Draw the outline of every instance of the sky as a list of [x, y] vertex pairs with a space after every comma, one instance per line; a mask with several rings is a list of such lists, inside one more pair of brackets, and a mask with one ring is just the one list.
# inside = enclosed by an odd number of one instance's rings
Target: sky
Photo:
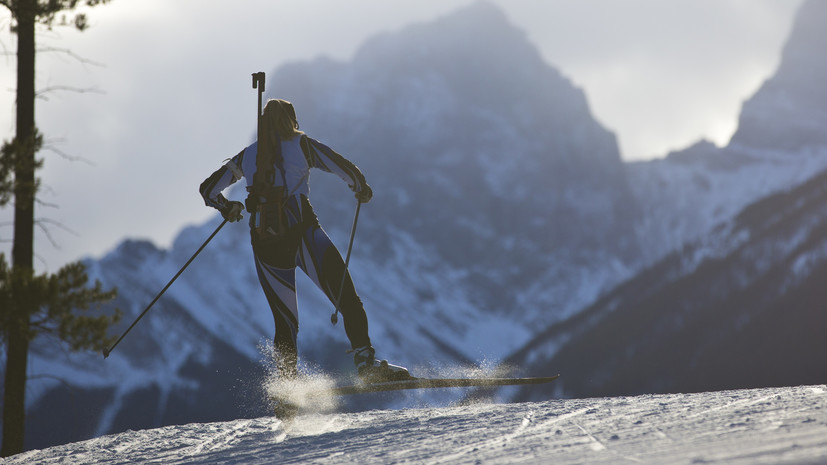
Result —
[[[114, 0], [109, 4], [88, 10], [91, 27], [83, 33], [62, 26], [38, 32], [37, 88], [45, 91], [37, 101], [36, 121], [46, 139], [45, 168], [39, 173], [44, 184], [36, 214], [41, 226], [36, 239], [36, 265], [40, 271], [55, 271], [68, 261], [104, 255], [126, 237], [152, 240], [159, 247], [168, 247], [183, 225], [201, 223], [215, 212], [205, 207], [197, 191], [202, 180], [248, 142], [255, 125], [256, 92], [251, 88], [251, 72], [271, 72], [280, 64], [325, 56], [347, 62], [368, 37], [434, 19], [470, 4], [475, 0], [436, 0], [400, 1], [378, 0], [246, 0], [235, 2], [212, 0]], [[594, 117], [617, 136], [624, 161], [656, 159], [704, 138], [724, 146], [735, 131], [741, 104], [774, 72], [800, 0], [568, 0], [488, 0], [501, 8], [513, 24], [523, 30], [547, 62], [584, 90]], [[10, 14], [2, 7], [0, 15], [0, 136], [5, 141], [14, 137], [15, 37], [10, 31]], [[9, 252], [12, 238], [11, 210], [0, 210], [0, 252]]]

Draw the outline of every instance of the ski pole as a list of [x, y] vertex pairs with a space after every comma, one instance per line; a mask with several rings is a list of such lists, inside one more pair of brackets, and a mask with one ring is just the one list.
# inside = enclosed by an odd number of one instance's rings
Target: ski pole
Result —
[[225, 219], [223, 221], [200, 247], [193, 255], [159, 293], [155, 297], [152, 301], [111, 347], [103, 349], [103, 354], [105, 360], [112, 351], [124, 338], [141, 319], [159, 299], [164, 293], [182, 273], [196, 257], [200, 253], [219, 231], [229, 220]]
[[354, 240], [357, 223], [362, 202], [357, 199], [357, 205], [352, 227], [349, 243], [346, 256], [344, 272], [335, 306], [335, 311], [331, 316], [331, 323], [335, 326], [338, 321], [338, 314], [340, 311], [340, 303], [344, 286], [348, 273], [348, 266]]
[[260, 125], [260, 119], [262, 111], [262, 95], [265, 91], [265, 81], [266, 81], [264, 72], [257, 72], [252, 74], [252, 85], [253, 89], [258, 89], [258, 97], [257, 120], [257, 125]]

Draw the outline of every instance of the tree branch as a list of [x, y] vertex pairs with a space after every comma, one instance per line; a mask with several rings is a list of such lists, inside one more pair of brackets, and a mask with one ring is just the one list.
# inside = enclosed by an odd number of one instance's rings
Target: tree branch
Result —
[[92, 60], [79, 55], [70, 50], [65, 48], [53, 47], [45, 47], [43, 48], [38, 48], [37, 51], [38, 53], [47, 52], [53, 52], [66, 55], [84, 65], [96, 66], [99, 67], [104, 68], [107, 66], [105, 64], [98, 62]]
[[54, 239], [52, 236], [50, 231], [38, 221], [35, 221], [35, 224], [41, 229], [48, 240], [56, 250], [61, 250], [60, 246], [59, 245]]
[[47, 185], [39, 185], [38, 188], [38, 193], [43, 192], [56, 195], [56, 191], [51, 187]]
[[45, 224], [49, 224], [57, 227], [75, 236], [81, 236], [77, 232], [68, 227], [62, 223], [55, 220], [50, 219], [46, 218], [40, 218], [35, 221], [37, 225]]
[[78, 161], [85, 163], [90, 166], [96, 166], [92, 161], [80, 156], [76, 156], [70, 155], [63, 151], [50, 144], [44, 144], [43, 149], [53, 152], [61, 157], [66, 160], [74, 162]]
[[39, 206], [53, 208], [59, 208], [58, 204], [50, 203], [51, 202], [46, 202], [38, 198], [35, 198], [35, 201]]
[[34, 253], [33, 256], [43, 265], [44, 269], [48, 269], [48, 263], [43, 256], [37, 253]]
[[54, 239], [50, 231], [46, 225], [56, 226], [61, 229], [75, 236], [79, 236], [79, 234], [57, 221], [48, 219], [36, 219], [35, 223], [38, 227], [44, 233], [46, 237], [55, 249], [62, 250], [58, 243]]
[[[2, 54], [5, 55], [11, 55], [4, 41], [0, 41], [0, 45], [2, 48]], [[0, 30], [5, 29], [6, 22], [4, 21], [0, 26]], [[9, 24], [11, 24], [11, 21], [9, 21]]]
[[54, 329], [48, 326], [49, 321], [47, 316], [44, 315], [43, 318], [38, 319], [29, 321], [30, 327], [39, 329], [38, 333], [50, 333], [54, 331]]
[[87, 88], [80, 88], [68, 86], [50, 86], [40, 90], [35, 93], [35, 98], [39, 98], [45, 101], [48, 101], [48, 98], [43, 95], [49, 92], [60, 91], [69, 91], [83, 94], [86, 93], [90, 93], [105, 94], [105, 92], [95, 87]]

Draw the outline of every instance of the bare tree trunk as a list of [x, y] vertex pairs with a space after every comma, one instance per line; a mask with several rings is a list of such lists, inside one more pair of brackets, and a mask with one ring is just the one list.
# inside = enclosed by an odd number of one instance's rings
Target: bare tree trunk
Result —
[[[34, 83], [35, 71], [35, 20], [36, 0], [20, 0], [16, 13], [18, 45], [17, 54], [16, 143], [18, 150], [15, 171], [15, 205], [14, 238], [12, 253], [13, 272], [30, 273], [33, 268], [33, 254], [35, 163]], [[15, 294], [15, 304], [10, 311], [14, 312], [9, 330], [5, 379], [2, 449], [0, 453], [4, 457], [22, 452], [24, 435], [26, 366], [29, 346], [29, 320], [31, 299]]]
[[6, 457], [22, 452], [24, 446], [25, 394], [26, 368], [29, 342], [27, 337], [18, 331], [14, 331], [9, 334], [8, 342], [7, 361], [5, 377], [5, 385], [3, 419], [3, 436], [1, 456]]

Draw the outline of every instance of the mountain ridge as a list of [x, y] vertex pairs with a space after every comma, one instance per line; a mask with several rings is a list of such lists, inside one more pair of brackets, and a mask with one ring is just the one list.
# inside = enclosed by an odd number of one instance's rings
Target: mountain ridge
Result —
[[729, 144], [735, 146], [758, 147], [767, 149], [797, 150], [811, 146], [822, 146], [827, 144], [827, 136], [823, 129], [827, 123], [827, 93], [821, 83], [827, 80], [827, 66], [824, 61], [815, 58], [827, 47], [827, 34], [824, 34], [822, 25], [827, 15], [827, 5], [817, 0], [806, 0], [800, 7], [795, 17], [793, 28], [782, 52], [782, 58], [778, 69], [743, 106], [737, 129]]
[[[690, 217], [671, 217], [666, 210], [676, 201], [664, 200], [671, 186], [661, 183], [659, 196], [643, 208], [652, 210], [683, 234], [666, 255], [652, 261], [648, 268], [605, 295], [575, 317], [545, 330], [509, 358], [510, 362], [538, 371], [550, 366], [573, 375], [559, 385], [568, 396], [619, 395], [647, 392], [680, 392], [825, 382], [827, 374], [819, 362], [827, 348], [819, 334], [827, 329], [827, 319], [819, 305], [825, 299], [822, 283], [827, 272], [826, 179], [827, 140], [818, 139], [809, 129], [827, 109], [827, 93], [819, 83], [825, 67], [821, 61], [804, 59], [827, 42], [827, 32], [813, 26], [827, 21], [827, 3], [811, 1], [803, 3], [777, 72], [744, 106], [743, 128], [726, 148], [702, 142], [653, 164], [633, 166], [639, 177], [645, 168], [656, 179], [683, 178], [684, 196], [721, 211], [711, 217], [714, 221], [704, 226], [688, 207], [677, 211]], [[787, 103], [807, 100], [775, 112], [757, 112], [756, 105], [779, 105], [784, 95], [791, 96]], [[526, 388], [516, 398], [527, 399], [542, 394]], [[666, 240], [671, 232], [663, 231], [651, 236]], [[821, 93], [816, 99], [810, 94], [814, 89]]]

